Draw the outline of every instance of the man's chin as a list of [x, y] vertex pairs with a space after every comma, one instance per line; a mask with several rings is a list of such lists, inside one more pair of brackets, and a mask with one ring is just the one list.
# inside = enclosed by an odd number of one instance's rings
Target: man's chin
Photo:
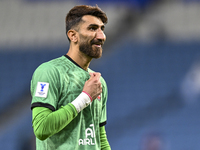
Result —
[[92, 50], [91, 48], [87, 48], [86, 50], [86, 48], [82, 49], [80, 49], [81, 52], [88, 56], [92, 58], [96, 58], [96, 59], [101, 57], [102, 55], [102, 51], [103, 51], [102, 47], [97, 47], [93, 45], [92, 46]]
[[99, 48], [97, 52], [93, 57], [93, 58], [97, 58], [96, 59], [101, 57], [102, 55], [102, 48]]
[[97, 55], [99, 56], [92, 57], [96, 59], [101, 58], [102, 55]]

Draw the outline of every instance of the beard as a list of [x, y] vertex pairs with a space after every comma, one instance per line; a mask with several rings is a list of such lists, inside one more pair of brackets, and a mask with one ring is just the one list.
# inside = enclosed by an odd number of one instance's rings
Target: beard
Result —
[[79, 50], [82, 52], [86, 55], [92, 58], [100, 58], [102, 55], [102, 51], [103, 51], [102, 47], [101, 47], [97, 47], [93, 45], [96, 44], [101, 44], [101, 46], [103, 45], [103, 42], [100, 40], [95, 40], [93, 39], [90, 43], [84, 42], [80, 43]]

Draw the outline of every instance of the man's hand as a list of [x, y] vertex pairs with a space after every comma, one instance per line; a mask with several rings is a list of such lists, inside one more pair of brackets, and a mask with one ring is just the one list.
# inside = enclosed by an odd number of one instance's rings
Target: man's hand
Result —
[[92, 100], [96, 99], [102, 92], [101, 82], [100, 81], [101, 73], [100, 73], [94, 72], [96, 73], [90, 73], [90, 79], [86, 81], [84, 87], [83, 86], [83, 91], [87, 92], [92, 98]]

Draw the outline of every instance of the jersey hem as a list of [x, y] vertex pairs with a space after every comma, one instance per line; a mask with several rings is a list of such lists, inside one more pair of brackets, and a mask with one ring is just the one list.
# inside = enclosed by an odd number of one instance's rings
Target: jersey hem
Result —
[[34, 107], [44, 107], [48, 108], [53, 111], [55, 111], [55, 108], [51, 105], [47, 103], [37, 102], [36, 103], [32, 103], [31, 107], [31, 111]]

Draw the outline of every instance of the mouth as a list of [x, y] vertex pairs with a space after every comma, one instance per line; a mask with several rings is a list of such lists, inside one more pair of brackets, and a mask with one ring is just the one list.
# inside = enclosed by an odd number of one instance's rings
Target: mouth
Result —
[[101, 47], [103, 46], [100, 44], [94, 44], [95, 46], [100, 48]]
[[91, 43], [93, 45], [96, 47], [101, 48], [103, 46], [104, 42], [101, 40], [92, 40]]

